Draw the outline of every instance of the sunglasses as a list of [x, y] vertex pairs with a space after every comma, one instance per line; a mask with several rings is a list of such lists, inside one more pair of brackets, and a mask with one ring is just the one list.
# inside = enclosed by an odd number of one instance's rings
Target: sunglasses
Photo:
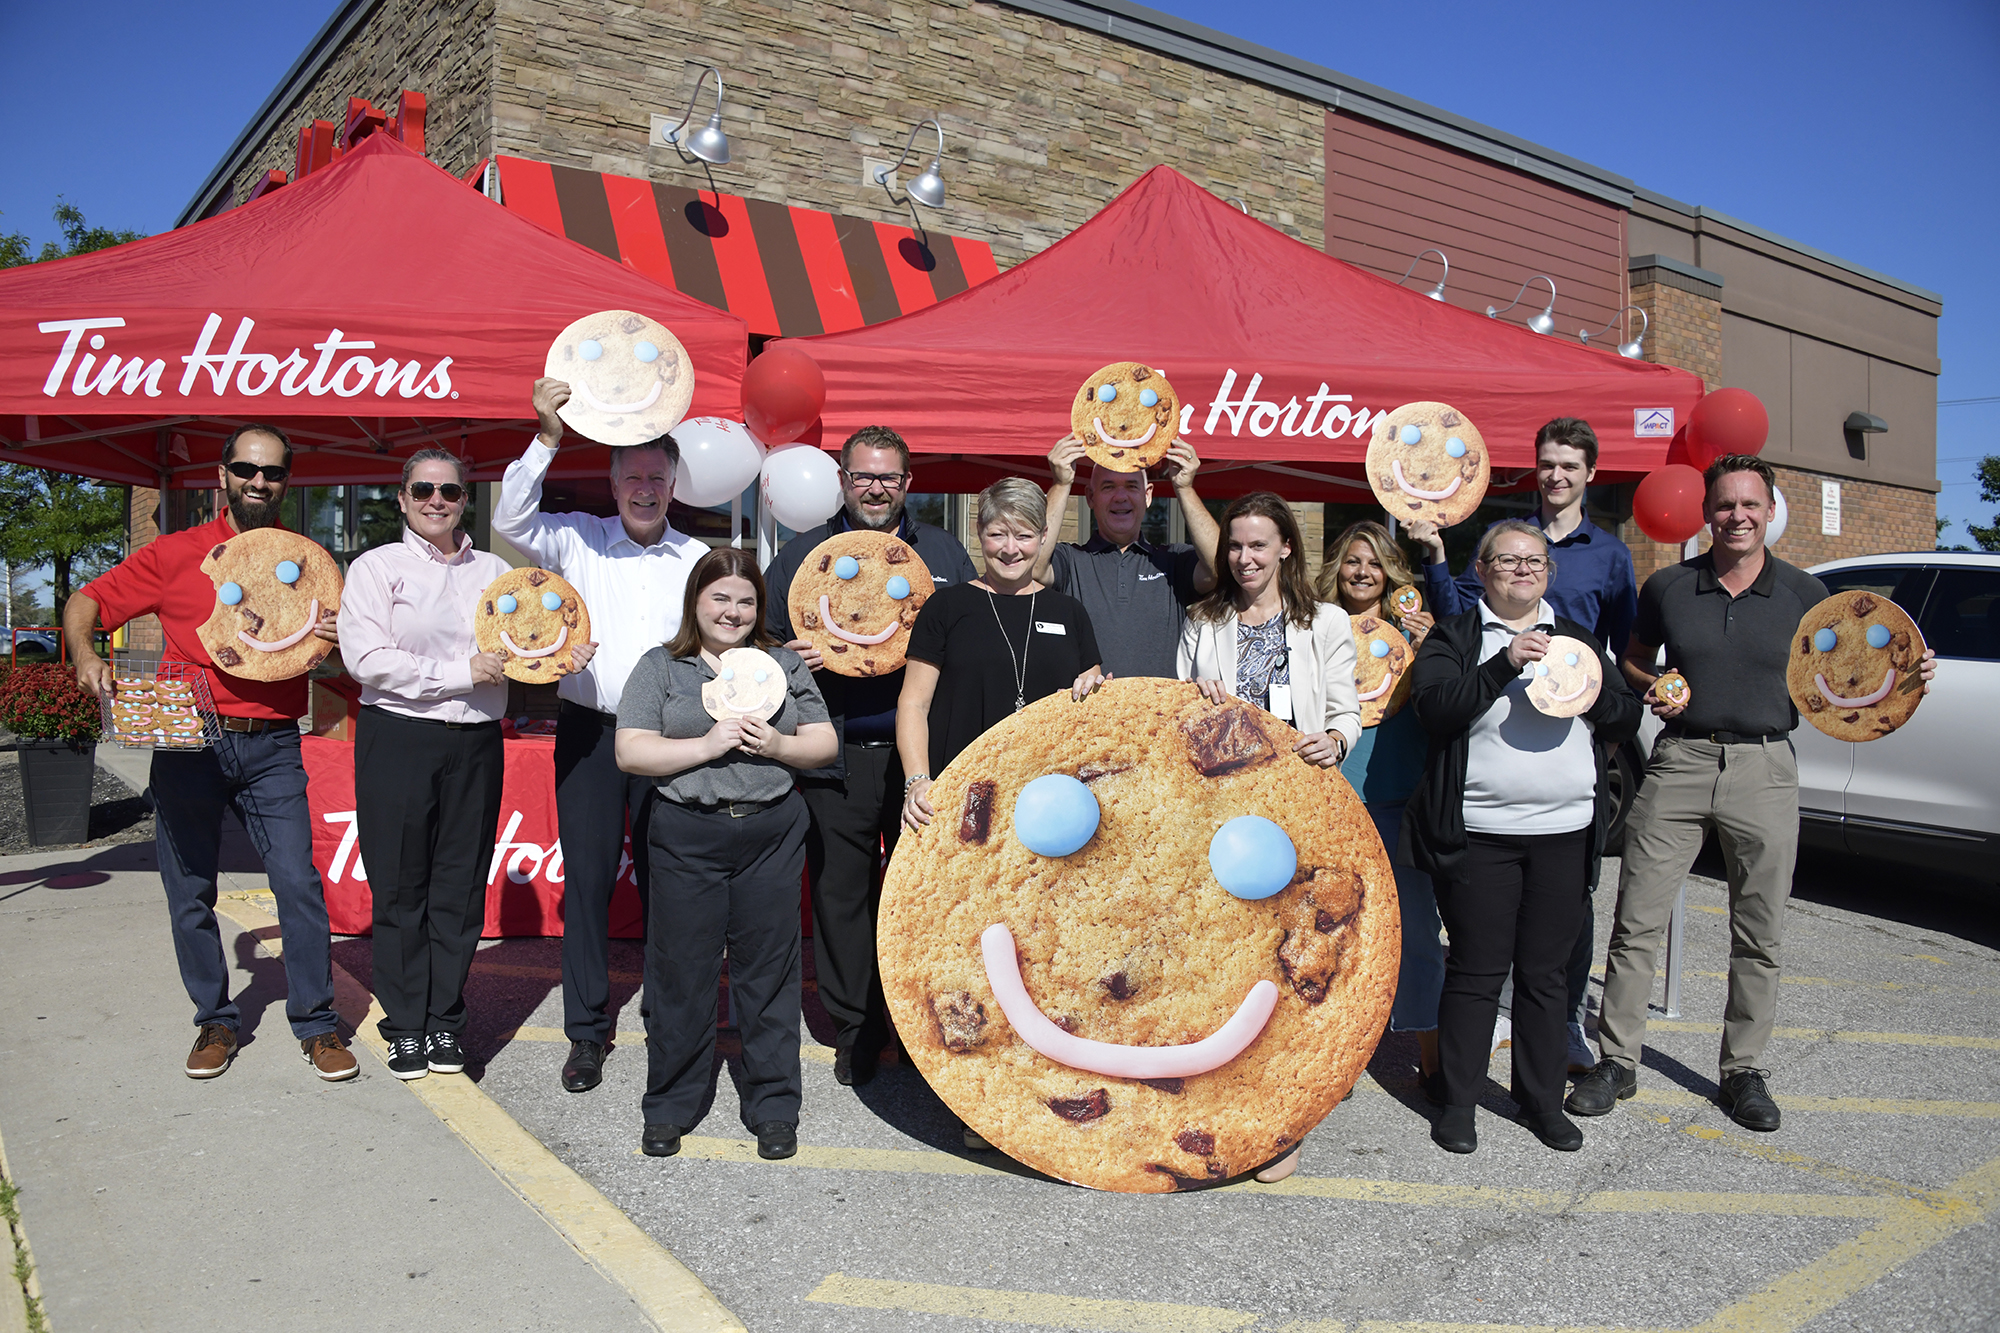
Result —
[[457, 503], [465, 497], [466, 489], [458, 483], [447, 483], [439, 484], [426, 481], [414, 481], [407, 485], [407, 492], [413, 500], [420, 502], [429, 500], [434, 493], [439, 494], [448, 503]]
[[249, 481], [261, 474], [268, 483], [277, 484], [285, 482], [289, 474], [289, 468], [281, 465], [260, 466], [239, 461], [227, 464], [226, 468], [230, 475], [242, 481]]

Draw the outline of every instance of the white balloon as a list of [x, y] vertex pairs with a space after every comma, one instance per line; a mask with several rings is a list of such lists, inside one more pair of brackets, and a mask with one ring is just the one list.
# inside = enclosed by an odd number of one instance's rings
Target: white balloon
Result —
[[762, 467], [762, 492], [778, 522], [795, 531], [805, 531], [827, 520], [840, 508], [842, 501], [837, 465], [825, 451], [808, 444], [794, 443], [769, 450]]
[[683, 504], [700, 509], [728, 503], [759, 478], [765, 452], [743, 423], [715, 417], [700, 417], [685, 419], [671, 431], [681, 453], [675, 481], [674, 498]]
[[[1772, 518], [1767, 525], [1764, 543], [1767, 548], [1775, 544], [1782, 536], [1788, 524], [1788, 506], [1781, 489], [1773, 486], [1774, 505]], [[1712, 525], [1704, 524], [1702, 534], [1712, 546], [1714, 538]]]

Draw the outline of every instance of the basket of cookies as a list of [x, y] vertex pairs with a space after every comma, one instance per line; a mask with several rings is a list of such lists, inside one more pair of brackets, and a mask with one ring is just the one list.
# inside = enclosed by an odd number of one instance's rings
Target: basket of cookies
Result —
[[140, 659], [119, 659], [113, 671], [113, 695], [102, 702], [103, 738], [131, 748], [201, 749], [220, 736], [220, 725], [206, 677], [201, 668], [189, 663]]

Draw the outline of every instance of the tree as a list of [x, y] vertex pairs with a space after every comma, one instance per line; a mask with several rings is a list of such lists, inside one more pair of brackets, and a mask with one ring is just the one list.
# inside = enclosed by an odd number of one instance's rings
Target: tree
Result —
[[0, 234], [0, 269], [88, 253], [142, 238], [142, 232], [88, 226], [81, 210], [59, 197], [51, 213], [64, 235], [64, 243], [60, 248], [53, 242], [45, 242], [38, 255], [31, 251], [29, 238], [23, 233]]
[[29, 568], [45, 564], [52, 566], [54, 606], [58, 615], [70, 595], [72, 575], [79, 565], [91, 573], [121, 558], [126, 527], [127, 499], [123, 488], [25, 466], [0, 465], [0, 558]]
[[[2000, 505], [2000, 455], [1988, 455], [1979, 460], [1977, 475], [1981, 488], [1980, 498], [1983, 503]], [[1983, 526], [1967, 522], [1966, 527], [1982, 551], [2000, 551], [2000, 514], [1996, 514], [1993, 525]]]

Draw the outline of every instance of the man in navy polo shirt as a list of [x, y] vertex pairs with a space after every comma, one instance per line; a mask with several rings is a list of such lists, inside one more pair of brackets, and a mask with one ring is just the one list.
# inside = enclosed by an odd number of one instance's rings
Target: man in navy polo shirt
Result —
[[[1536, 434], [1536, 453], [1539, 506], [1527, 520], [1546, 532], [1552, 562], [1546, 599], [1556, 613], [1588, 627], [1614, 656], [1623, 654], [1639, 607], [1635, 571], [1630, 551], [1616, 535], [1592, 523], [1584, 510], [1587, 487], [1594, 476], [1599, 450], [1598, 438], [1586, 420], [1563, 417], [1548, 422]], [[1433, 523], [1408, 523], [1409, 534], [1427, 548], [1426, 587], [1432, 613], [1440, 620], [1476, 606], [1484, 591], [1471, 566], [1455, 582], [1450, 575], [1441, 536]], [[1594, 912], [1587, 898], [1582, 929], [1569, 965], [1569, 1061], [1572, 1072], [1585, 1072], [1596, 1063], [1582, 1028], [1594, 935]]]

